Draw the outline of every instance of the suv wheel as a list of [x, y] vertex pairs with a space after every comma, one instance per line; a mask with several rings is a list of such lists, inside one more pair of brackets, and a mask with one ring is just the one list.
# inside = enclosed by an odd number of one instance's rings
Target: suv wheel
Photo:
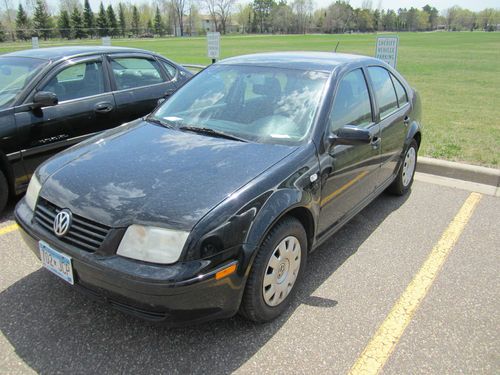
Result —
[[1, 170], [0, 173], [0, 213], [2, 213], [7, 203], [9, 196], [9, 189], [7, 180], [3, 172]]

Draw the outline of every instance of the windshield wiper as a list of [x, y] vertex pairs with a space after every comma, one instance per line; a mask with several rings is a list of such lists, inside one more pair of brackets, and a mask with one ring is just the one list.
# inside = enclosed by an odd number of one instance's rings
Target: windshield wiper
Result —
[[179, 130], [195, 132], [196, 133], [222, 138], [239, 141], [242, 142], [247, 142], [247, 140], [238, 137], [219, 131], [209, 128], [204, 127], [186, 126], [182, 126], [178, 128]]
[[149, 115], [144, 118], [145, 121], [155, 124], [168, 128], [173, 128], [174, 126], [168, 122], [152, 116], [150, 115]]

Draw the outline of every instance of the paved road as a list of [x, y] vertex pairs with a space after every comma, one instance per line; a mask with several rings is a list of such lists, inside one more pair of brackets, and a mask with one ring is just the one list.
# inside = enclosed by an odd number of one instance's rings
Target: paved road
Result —
[[[383, 194], [319, 249], [309, 256], [308, 273], [299, 289], [296, 301], [283, 317], [269, 324], [255, 326], [239, 317], [194, 327], [169, 329], [148, 324], [90, 301], [44, 270], [22, 242], [17, 231], [0, 234], [0, 374], [48, 373], [201, 373], [206, 374], [245, 373], [317, 373], [344, 374], [349, 371], [386, 317], [421, 267], [471, 192], [417, 181], [410, 196], [402, 199]], [[483, 195], [444, 265], [382, 370], [383, 374], [419, 374], [500, 373], [499, 286], [500, 198]], [[8, 213], [0, 224], [0, 233], [13, 223]]]

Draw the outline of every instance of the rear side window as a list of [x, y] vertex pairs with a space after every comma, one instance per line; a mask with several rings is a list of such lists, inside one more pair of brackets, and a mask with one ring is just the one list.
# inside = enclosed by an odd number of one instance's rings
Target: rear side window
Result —
[[383, 68], [379, 67], [369, 67], [368, 69], [371, 80], [374, 86], [375, 94], [379, 108], [381, 118], [385, 117], [394, 111], [398, 108], [398, 103], [395, 90], [391, 79], [387, 70]]
[[335, 98], [329, 121], [330, 125], [330, 130], [334, 131], [346, 125], [367, 126], [372, 122], [372, 114], [369, 94], [364, 75], [361, 69], [357, 69], [344, 76], [340, 82]]
[[138, 87], [147, 86], [164, 82], [163, 81], [158, 64], [155, 61], [143, 58], [137, 58], [116, 58], [111, 61], [113, 72], [118, 90], [128, 89]]
[[162, 60], [160, 60], [163, 66], [168, 73], [168, 75], [172, 78], [176, 77], [177, 69], [168, 63]]
[[392, 81], [393, 81], [397, 96], [399, 107], [401, 107], [408, 102], [408, 100], [406, 91], [402, 85], [397, 78], [396, 78], [391, 74]]
[[103, 74], [102, 63], [93, 61], [94, 62], [86, 62], [72, 65], [62, 70], [47, 83], [41, 90], [52, 92], [56, 94], [60, 102], [80, 98], [96, 95], [104, 93], [104, 78]]

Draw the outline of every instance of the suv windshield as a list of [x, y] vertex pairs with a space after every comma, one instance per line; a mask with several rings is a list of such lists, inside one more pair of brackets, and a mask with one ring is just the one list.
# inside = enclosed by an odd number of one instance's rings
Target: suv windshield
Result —
[[0, 109], [6, 108], [13, 104], [13, 103], [19, 94], [35, 75], [40, 71], [43, 66], [47, 64], [47, 61], [36, 59], [21, 57], [0, 57]]
[[266, 143], [296, 144], [304, 140], [309, 133], [328, 75], [321, 72], [256, 66], [230, 65], [222, 65], [211, 66], [196, 76], [155, 112], [152, 117], [168, 126], [184, 129], [202, 128], [229, 135], [245, 140]]

